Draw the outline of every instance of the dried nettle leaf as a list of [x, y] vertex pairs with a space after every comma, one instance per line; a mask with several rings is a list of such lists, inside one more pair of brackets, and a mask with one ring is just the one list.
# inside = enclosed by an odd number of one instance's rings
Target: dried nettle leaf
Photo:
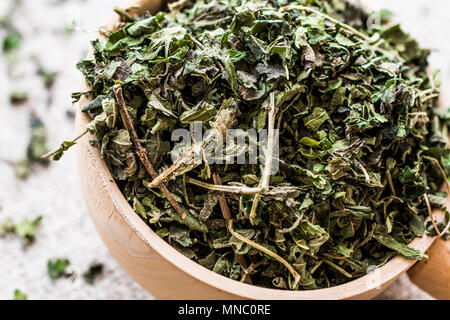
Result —
[[23, 293], [21, 290], [17, 289], [14, 292], [14, 300], [27, 300], [28, 298], [27, 294]]
[[[424, 254], [407, 246], [411, 240], [425, 233], [424, 223], [428, 214], [423, 195], [428, 194], [435, 208], [444, 205], [440, 189], [444, 176], [450, 174], [450, 152], [447, 135], [450, 116], [447, 110], [434, 111], [440, 87], [439, 76], [428, 73], [428, 50], [422, 49], [415, 40], [397, 25], [390, 24], [388, 15], [369, 29], [366, 22], [372, 15], [346, 1], [196, 0], [169, 3], [169, 11], [137, 18], [121, 11], [122, 22], [102, 40], [93, 40], [94, 59], [82, 61], [76, 66], [86, 77], [91, 90], [73, 95], [75, 100], [86, 94], [94, 99], [81, 110], [93, 117], [88, 129], [124, 195], [134, 209], [156, 232], [184, 254], [204, 266], [230, 278], [266, 287], [298, 290], [322, 288], [341, 284], [361, 276], [399, 254], [412, 259], [423, 259]], [[170, 155], [177, 142], [170, 140], [173, 129], [181, 128], [191, 131], [194, 122], [201, 122], [203, 129], [279, 130], [279, 171], [273, 176], [263, 174], [270, 163], [237, 165], [196, 163], [190, 153], [196, 148], [208, 148], [210, 140], [198, 141], [183, 150], [182, 161], [174, 165]], [[159, 177], [154, 181], [139, 160], [134, 133], [137, 137]], [[57, 159], [77, 140], [64, 144], [55, 155]], [[168, 189], [172, 203], [160, 189], [162, 184]], [[186, 214], [178, 215], [175, 206]]]
[[82, 275], [84, 279], [87, 283], [92, 285], [98, 277], [102, 275], [104, 269], [104, 265], [99, 262], [95, 261], [90, 264], [88, 268]]
[[68, 278], [75, 274], [73, 270], [71, 270], [71, 264], [69, 260], [65, 258], [55, 258], [53, 259], [49, 259], [47, 263], [47, 268], [48, 276], [49, 276], [51, 280], [56, 280], [62, 278]]
[[18, 236], [21, 240], [24, 246], [28, 246], [34, 242], [36, 233], [39, 226], [43, 218], [41, 215], [36, 218], [31, 220], [29, 219], [24, 219], [19, 222], [15, 223], [10, 217], [4, 221], [0, 223], [0, 238], [14, 236], [14, 235]]

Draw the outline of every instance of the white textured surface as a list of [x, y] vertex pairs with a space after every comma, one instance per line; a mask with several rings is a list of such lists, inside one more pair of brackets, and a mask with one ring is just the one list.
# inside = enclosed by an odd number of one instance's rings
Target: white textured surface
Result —
[[[136, 285], [111, 257], [97, 235], [84, 207], [78, 184], [74, 152], [68, 152], [61, 162], [51, 164], [50, 168], [39, 168], [25, 181], [17, 181], [10, 166], [0, 161], [0, 203], [4, 209], [0, 212], [0, 221], [10, 216], [17, 220], [43, 215], [44, 219], [39, 230], [36, 243], [24, 250], [17, 239], [0, 240], [0, 299], [12, 299], [14, 289], [19, 288], [31, 299], [148, 299], [153, 297]], [[72, 109], [70, 93], [78, 89], [79, 75], [74, 66], [79, 58], [84, 57], [89, 47], [88, 40], [95, 37], [95, 30], [104, 23], [118, 1], [104, 0], [23, 0], [22, 6], [14, 16], [17, 26], [25, 37], [18, 55], [18, 63], [14, 66], [12, 80], [8, 76], [6, 60], [0, 54], [0, 159], [15, 161], [24, 158], [29, 133], [28, 116], [30, 110], [35, 110], [44, 121], [49, 133], [49, 145], [53, 147], [58, 145], [62, 139], [68, 139], [73, 136], [74, 128], [73, 121], [65, 116], [66, 111]], [[397, 19], [425, 46], [440, 50], [433, 53], [432, 64], [442, 69], [444, 82], [450, 83], [450, 67], [448, 58], [450, 53], [450, 31], [448, 19], [450, 15], [450, 2], [442, 0], [377, 0], [372, 3], [373, 8], [386, 7], [397, 13]], [[47, 260], [54, 257], [68, 257], [77, 270], [84, 270], [94, 258], [106, 264], [105, 274], [93, 286], [87, 285], [80, 279], [51, 282], [46, 273]], [[379, 298], [384, 299], [426, 299], [431, 298], [411, 284], [408, 277], [404, 276]], [[58, 72], [58, 77], [53, 91], [54, 99], [51, 106], [47, 106], [47, 97], [41, 80], [36, 74], [36, 66], [32, 61], [31, 56], [38, 56], [47, 69]], [[29, 104], [19, 107], [13, 107], [8, 104], [9, 91], [20, 89], [30, 92]], [[75, 19], [81, 30], [69, 35], [62, 33], [64, 25]], [[5, 13], [10, 1], [2, 0], [0, 4], [0, 17]]]

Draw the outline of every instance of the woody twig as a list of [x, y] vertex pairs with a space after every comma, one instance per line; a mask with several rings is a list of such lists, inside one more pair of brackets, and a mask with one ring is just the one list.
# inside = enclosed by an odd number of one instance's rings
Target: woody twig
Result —
[[[130, 134], [131, 139], [136, 148], [138, 156], [144, 166], [152, 178], [153, 179], [157, 178], [157, 174], [153, 167], [148, 158], [147, 151], [141, 144], [133, 125], [132, 121], [128, 113], [122, 92], [122, 88], [119, 84], [114, 86], [113, 90], [118, 104], [119, 104], [120, 112], [122, 118], [127, 129]], [[186, 218], [186, 214], [179, 204], [175, 201], [170, 192], [167, 188], [163, 183], [159, 183], [158, 186], [161, 190], [172, 206], [182, 219]]]

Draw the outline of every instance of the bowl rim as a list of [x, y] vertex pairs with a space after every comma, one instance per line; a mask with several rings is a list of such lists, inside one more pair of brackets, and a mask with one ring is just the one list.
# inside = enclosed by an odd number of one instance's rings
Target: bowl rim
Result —
[[[179, 270], [211, 287], [238, 296], [249, 299], [306, 299], [318, 300], [339, 299], [352, 299], [370, 291], [385, 287], [392, 282], [418, 262], [417, 260], [410, 260], [400, 256], [395, 257], [374, 271], [344, 284], [328, 288], [296, 291], [266, 288], [239, 282], [218, 274], [204, 267], [185, 256], [156, 234], [139, 216], [131, 207], [118, 187], [100, 154], [99, 148], [93, 148], [88, 141], [93, 135], [88, 134], [79, 140], [79, 146], [95, 168], [100, 179], [116, 209], [127, 224], [139, 237], [145, 244], [149, 246]], [[78, 135], [86, 131], [86, 126], [91, 120], [87, 115], [81, 112], [82, 108], [92, 99], [83, 96], [78, 103], [76, 113], [77, 117], [76, 130]], [[408, 246], [426, 252], [437, 238], [425, 235], [421, 237], [416, 237]], [[119, 19], [115, 13], [108, 21], [106, 28], [111, 29]], [[81, 92], [90, 91], [83, 74], [82, 79]], [[120, 7], [129, 8], [132, 4], [136, 4], [136, 0], [127, 0]], [[139, 0], [140, 3], [154, 3], [156, 0]], [[440, 217], [444, 214], [438, 210], [434, 212], [435, 217]], [[87, 58], [92, 60], [92, 48]]]

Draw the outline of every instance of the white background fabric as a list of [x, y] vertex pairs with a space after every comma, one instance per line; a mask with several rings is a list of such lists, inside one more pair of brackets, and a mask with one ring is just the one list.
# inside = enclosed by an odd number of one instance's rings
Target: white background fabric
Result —
[[[0, 299], [11, 299], [16, 288], [28, 294], [29, 299], [152, 299], [151, 295], [138, 286], [111, 257], [96, 233], [87, 213], [81, 197], [76, 170], [75, 154], [72, 150], [59, 162], [53, 163], [47, 168], [39, 168], [25, 181], [17, 181], [11, 166], [0, 160], [0, 204], [4, 207], [0, 212], [0, 222], [10, 216], [17, 221], [23, 218], [33, 218], [40, 214], [44, 216], [35, 244], [24, 250], [18, 239], [0, 239]], [[66, 111], [74, 108], [71, 103], [70, 93], [78, 90], [80, 76], [75, 67], [76, 62], [87, 54], [89, 40], [95, 37], [97, 28], [103, 24], [111, 13], [111, 9], [118, 1], [102, 0], [23, 0], [20, 9], [12, 16], [24, 38], [17, 57], [18, 61], [12, 68], [12, 79], [8, 75], [8, 66], [3, 56], [0, 57], [0, 159], [14, 161], [24, 158], [29, 135], [28, 118], [30, 110], [34, 110], [43, 120], [49, 132], [49, 146], [56, 147], [61, 141], [70, 139], [74, 133], [73, 121], [66, 116]], [[377, 0], [372, 4], [372, 8], [387, 7], [398, 14], [396, 18], [425, 46], [435, 49], [431, 63], [442, 68], [444, 83], [450, 83], [449, 55], [450, 51], [450, 31], [448, 19], [450, 15], [450, 2], [441, 0]], [[82, 272], [95, 258], [105, 264], [105, 273], [93, 286], [85, 284], [81, 279], [62, 280], [51, 283], [46, 270], [47, 259], [55, 257], [66, 257], [70, 259], [75, 269]], [[429, 299], [430, 297], [412, 284], [407, 277], [403, 277], [378, 298], [383, 299]], [[37, 76], [33, 56], [38, 57], [46, 69], [59, 72], [53, 90], [53, 103], [49, 106], [42, 80]], [[29, 91], [30, 101], [25, 105], [16, 108], [9, 105], [9, 92], [16, 89]], [[64, 25], [76, 22], [78, 29], [70, 34], [63, 33]], [[0, 17], [4, 14], [12, 0], [1, 0], [0, 5]]]

